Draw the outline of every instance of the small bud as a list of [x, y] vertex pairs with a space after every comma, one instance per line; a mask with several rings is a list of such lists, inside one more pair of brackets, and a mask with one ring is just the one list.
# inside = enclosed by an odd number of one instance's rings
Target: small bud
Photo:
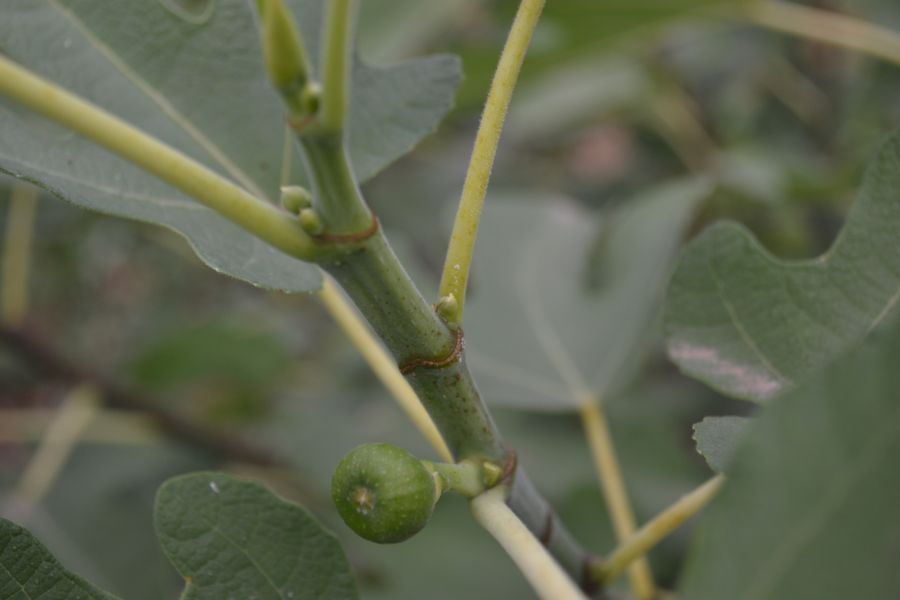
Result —
[[320, 234], [324, 229], [324, 225], [318, 212], [312, 208], [304, 208], [299, 211], [298, 218], [299, 222], [304, 231], [310, 235], [314, 236]]
[[338, 464], [332, 479], [332, 498], [341, 517], [347, 525], [363, 538], [378, 543], [396, 543], [408, 539], [423, 528], [431, 516], [437, 497], [435, 481], [432, 475], [422, 462], [408, 452], [393, 445], [380, 443], [364, 445], [353, 450]]
[[321, 87], [319, 83], [314, 81], [308, 81], [301, 91], [299, 102], [306, 114], [312, 115], [318, 112], [321, 94]]
[[450, 293], [448, 295], [441, 297], [434, 309], [444, 321], [450, 321], [456, 319], [459, 308], [458, 302], [454, 294]]
[[281, 187], [281, 202], [283, 207], [289, 212], [298, 216], [303, 209], [310, 208], [312, 204], [312, 197], [309, 191], [300, 186], [292, 185]]

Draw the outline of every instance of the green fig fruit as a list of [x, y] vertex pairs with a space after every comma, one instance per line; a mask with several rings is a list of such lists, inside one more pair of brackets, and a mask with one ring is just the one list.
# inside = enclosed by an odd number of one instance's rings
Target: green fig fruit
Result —
[[344, 522], [360, 536], [375, 543], [396, 543], [408, 539], [423, 528], [432, 514], [438, 494], [433, 476], [419, 460], [407, 451], [389, 444], [377, 443], [357, 447], [341, 460], [334, 473], [332, 480], [332, 498]]

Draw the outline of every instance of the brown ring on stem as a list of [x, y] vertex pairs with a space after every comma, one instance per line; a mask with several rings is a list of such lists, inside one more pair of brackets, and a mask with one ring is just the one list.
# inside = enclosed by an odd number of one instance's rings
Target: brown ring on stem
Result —
[[296, 132], [300, 133], [313, 122], [317, 114], [316, 112], [313, 112], [296, 119], [291, 117], [286, 118], [288, 126]]
[[333, 233], [322, 233], [312, 236], [316, 240], [322, 243], [339, 244], [349, 244], [362, 242], [375, 235], [378, 231], [380, 226], [377, 218], [372, 214], [372, 221], [369, 227], [363, 230], [355, 232], [343, 234]]
[[421, 367], [436, 369], [444, 368], [457, 362], [461, 359], [464, 346], [464, 336], [461, 328], [455, 329], [455, 344], [448, 356], [440, 359], [436, 359], [414, 358], [399, 366], [400, 373], [406, 375]]

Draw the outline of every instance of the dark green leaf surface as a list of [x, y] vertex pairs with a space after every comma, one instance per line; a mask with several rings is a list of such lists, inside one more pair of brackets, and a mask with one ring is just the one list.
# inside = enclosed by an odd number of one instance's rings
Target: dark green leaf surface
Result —
[[767, 252], [746, 229], [733, 223], [717, 224], [689, 244], [669, 287], [666, 310], [667, 345], [670, 356], [685, 373], [700, 379], [727, 394], [756, 401], [766, 400], [794, 386], [806, 375], [865, 337], [869, 332], [895, 315], [900, 295], [900, 135], [895, 135], [884, 144], [867, 172], [860, 194], [838, 239], [825, 255], [809, 261], [781, 261]]
[[188, 583], [182, 598], [186, 600], [219, 600], [225, 598], [255, 598], [259, 600], [347, 599], [358, 597], [346, 558], [336, 538], [322, 527], [305, 509], [280, 499], [259, 484], [240, 480], [220, 473], [206, 472], [172, 478], [159, 489], [155, 511], [155, 524], [163, 549]]
[[[285, 135], [283, 107], [265, 78], [251, 3], [240, 0], [209, 1], [211, 12], [185, 11], [181, 1], [11, 0], [4, 2], [0, 30], [0, 48], [10, 58], [114, 113], [272, 202], [278, 197]], [[0, 99], [0, 169], [37, 183], [58, 195], [88, 209], [170, 227], [186, 236], [202, 259], [215, 269], [258, 285], [292, 291], [312, 291], [320, 285], [319, 269], [282, 254], [196, 202], [118, 158], [62, 128]], [[433, 129], [450, 106], [460, 74], [456, 59], [444, 56], [410, 61], [388, 68], [371, 68], [357, 62], [353, 70], [349, 136], [351, 158], [359, 176], [366, 179], [411, 148]], [[322, 18], [320, 1], [291, 2], [314, 57]], [[291, 181], [303, 182], [303, 170], [295, 153], [289, 164]]]
[[746, 427], [750, 424], [751, 419], [746, 417], [725, 416], [723, 417], [707, 417], [693, 427], [693, 436], [698, 453], [702, 455], [712, 469], [720, 473], [725, 471], [733, 456], [745, 432]]
[[828, 369], [808, 384], [767, 407], [749, 427], [729, 470], [725, 488], [703, 516], [681, 587], [685, 600], [802, 600], [884, 599], [900, 597], [900, 450], [900, 370], [896, 369], [900, 348], [900, 332], [895, 328], [890, 338], [865, 345], [841, 364]]
[[488, 401], [543, 410], [573, 410], [585, 401], [576, 396], [579, 390], [591, 390], [602, 395], [613, 392], [630, 375], [659, 307], [662, 290], [676, 250], [696, 204], [709, 190], [702, 180], [687, 180], [663, 186], [630, 202], [602, 221], [575, 205], [552, 198], [521, 195], [488, 199], [476, 252], [473, 297], [466, 310], [467, 346], [479, 385]]
[[113, 600], [115, 597], [100, 590], [65, 569], [36, 538], [23, 528], [7, 520], [0, 518], [0, 598], [6, 600]]

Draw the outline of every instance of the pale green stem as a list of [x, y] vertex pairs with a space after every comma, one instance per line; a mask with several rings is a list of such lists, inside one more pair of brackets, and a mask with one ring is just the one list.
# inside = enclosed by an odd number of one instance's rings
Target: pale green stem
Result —
[[472, 498], [484, 492], [486, 487], [484, 480], [482, 466], [479, 461], [471, 460], [466, 460], [456, 464], [446, 463], [436, 463], [429, 461], [421, 461], [430, 472], [437, 482], [440, 493], [451, 491]]
[[545, 600], [569, 600], [586, 598], [582, 593], [538, 540], [519, 519], [506, 503], [506, 486], [498, 486], [474, 498], [470, 503], [471, 509], [477, 522], [496, 539], [512, 559], [529, 582], [539, 597]]
[[0, 55], [0, 93], [26, 106], [32, 110], [76, 132], [151, 173], [214, 210], [271, 245], [292, 256], [305, 260], [313, 260], [316, 255], [316, 246], [313, 240], [305, 234], [294, 219], [187, 156], [83, 99], [39, 77]]
[[58, 409], [55, 417], [48, 427], [36, 451], [13, 489], [11, 496], [14, 503], [13, 510], [24, 512], [26, 518], [33, 507], [37, 505], [49, 490], [86, 427], [96, 415], [99, 405], [99, 399], [97, 391], [89, 385], [82, 385], [72, 390], [66, 397]]
[[27, 313], [29, 300], [29, 274], [31, 259], [31, 251], [37, 202], [37, 189], [29, 185], [18, 183], [13, 188], [10, 199], [5, 239], [3, 246], [2, 269], [0, 276], [0, 321], [7, 325], [15, 327], [21, 325]]
[[752, 22], [765, 27], [793, 35], [804, 37], [826, 44], [858, 51], [900, 65], [900, 34], [892, 30], [845, 15], [806, 6], [786, 2], [770, 0], [761, 0], [750, 4], [747, 14]]
[[724, 482], [724, 476], [718, 475], [683, 497], [650, 521], [613, 551], [605, 562], [598, 563], [594, 570], [594, 578], [602, 585], [607, 585], [618, 577], [636, 560], [646, 555], [650, 550], [687, 520], [704, 508], [717, 494]]
[[326, 37], [322, 73], [323, 86], [320, 116], [316, 126], [327, 131], [343, 131], [348, 105], [347, 92], [349, 73], [350, 42], [353, 0], [328, 0], [327, 5], [327, 13], [325, 31]]
[[[580, 413], [582, 422], [591, 451], [616, 536], [620, 543], [632, 537], [636, 529], [636, 521], [630, 503], [606, 419], [598, 399], [591, 394], [585, 393]], [[629, 571], [630, 582], [635, 595], [640, 600], [652, 599], [656, 591], [649, 565], [645, 558], [639, 558], [631, 564]]]
[[507, 111], [526, 51], [544, 5], [544, 0], [522, 0], [499, 61], [485, 105], [468, 168], [440, 282], [440, 297], [450, 300], [444, 304], [453, 307], [442, 315], [452, 324], [461, 324], [465, 297], [474, 247], [486, 192], [500, 136]]

